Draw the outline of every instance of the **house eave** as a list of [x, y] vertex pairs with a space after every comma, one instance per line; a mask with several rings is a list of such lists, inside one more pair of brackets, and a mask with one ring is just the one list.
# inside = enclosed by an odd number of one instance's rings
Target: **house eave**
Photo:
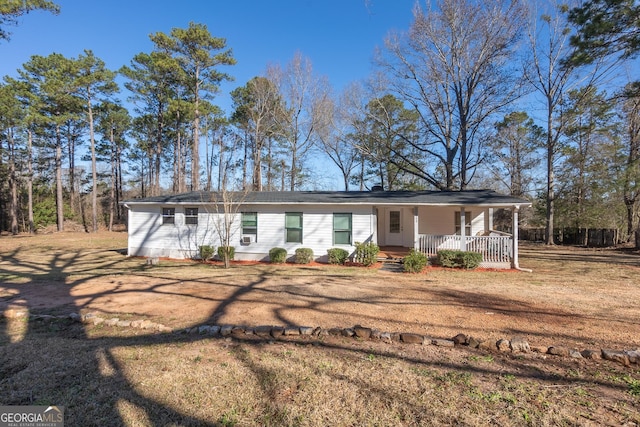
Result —
[[155, 205], [200, 206], [225, 204], [225, 200], [235, 205], [261, 206], [277, 204], [281, 205], [312, 206], [316, 205], [331, 206], [337, 205], [346, 206], [404, 206], [408, 207], [419, 206], [455, 206], [459, 207], [470, 206], [477, 206], [491, 208], [518, 208], [531, 206], [530, 202], [524, 199], [504, 195], [488, 190], [472, 190], [461, 192], [413, 191], [383, 192], [273, 192], [231, 193], [227, 194], [198, 192], [138, 199], [125, 200], [120, 204], [127, 205]]

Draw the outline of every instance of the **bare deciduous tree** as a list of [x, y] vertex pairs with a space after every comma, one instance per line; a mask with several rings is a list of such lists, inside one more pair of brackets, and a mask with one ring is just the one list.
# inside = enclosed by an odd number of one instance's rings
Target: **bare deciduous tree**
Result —
[[[233, 256], [234, 246], [233, 236], [239, 237], [242, 225], [241, 220], [242, 215], [241, 208], [251, 190], [247, 189], [240, 191], [232, 191], [222, 187], [218, 192], [210, 193], [204, 193], [208, 199], [206, 202], [211, 203], [213, 211], [207, 213], [213, 218], [208, 222], [208, 226], [212, 226], [220, 246], [221, 250], [219, 251], [225, 268], [229, 268]], [[207, 235], [210, 230], [206, 230]]]
[[289, 170], [290, 190], [294, 191], [299, 186], [300, 177], [306, 157], [314, 145], [315, 133], [321, 119], [320, 111], [330, 92], [327, 78], [314, 75], [310, 60], [298, 52], [291, 61], [284, 69], [278, 66], [270, 67], [267, 71], [267, 78], [278, 87], [283, 106], [281, 115], [278, 115], [279, 140], [289, 153], [290, 159]]
[[263, 191], [262, 167], [263, 153], [270, 140], [277, 132], [278, 117], [282, 116], [282, 105], [280, 101], [278, 89], [271, 80], [263, 77], [254, 77], [245, 86], [235, 89], [232, 93], [235, 109], [232, 118], [246, 134], [248, 140], [244, 143], [251, 146], [252, 180], [253, 191]]
[[562, 143], [561, 138], [567, 123], [562, 114], [563, 103], [568, 92], [581, 86], [590, 84], [600, 74], [596, 71], [581, 75], [576, 65], [565, 61], [571, 53], [570, 39], [571, 31], [565, 15], [569, 6], [552, 2], [539, 2], [531, 4], [530, 23], [528, 29], [528, 41], [531, 58], [525, 62], [524, 69], [525, 77], [542, 99], [544, 114], [542, 121], [545, 125], [546, 139], [544, 148], [546, 153], [546, 214], [545, 239], [548, 244], [553, 244], [556, 188], [556, 166]]
[[639, 211], [640, 195], [640, 96], [632, 96], [640, 93], [638, 86], [640, 85], [636, 84], [629, 84], [626, 89], [628, 93], [624, 96], [620, 107], [622, 116], [625, 124], [625, 139], [627, 143], [623, 152], [622, 176], [623, 198], [626, 210], [627, 232], [630, 240], [635, 232], [635, 243], [636, 247], [640, 247], [640, 215]]
[[445, 190], [465, 189], [482, 157], [482, 141], [478, 136], [488, 118], [519, 96], [519, 83], [512, 63], [526, 14], [520, 1], [491, 0], [482, 2], [470, 0], [440, 0], [433, 3], [427, 2], [426, 10], [416, 5], [414, 12], [414, 22], [406, 35], [391, 34], [386, 41], [384, 54], [379, 61], [399, 98], [408, 103], [419, 113], [423, 137], [413, 144], [424, 156], [437, 159], [436, 165], [427, 170], [412, 167], [413, 173], [437, 188]]
[[361, 156], [353, 140], [356, 130], [353, 128], [359, 117], [357, 103], [354, 110], [354, 98], [358, 98], [358, 88], [354, 85], [350, 85], [343, 93], [337, 103], [333, 98], [328, 98], [319, 107], [319, 115], [321, 119], [317, 132], [320, 148], [341, 171], [345, 191], [349, 191], [349, 184], [352, 173], [357, 165], [357, 160]]

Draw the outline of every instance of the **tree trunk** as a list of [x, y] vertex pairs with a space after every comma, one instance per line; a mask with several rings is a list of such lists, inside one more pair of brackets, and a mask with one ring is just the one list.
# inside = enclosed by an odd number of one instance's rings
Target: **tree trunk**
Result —
[[15, 142], [13, 138], [13, 133], [10, 128], [8, 131], [8, 136], [9, 174], [9, 184], [11, 197], [10, 202], [10, 230], [13, 235], [18, 234], [18, 186], [15, 162]]
[[[67, 127], [67, 132], [68, 146], [67, 148], [69, 160], [68, 159], [69, 165], [68, 175], [69, 185], [69, 194], [70, 206], [73, 212], [79, 212], [79, 206], [77, 196], [75, 178], [75, 142], [72, 135], [71, 131]], [[59, 144], [61, 147], [62, 143], [60, 140]]]
[[291, 178], [290, 187], [290, 191], [295, 191], [295, 187], [297, 170], [297, 153], [295, 144], [293, 150], [292, 148], [291, 157], [291, 163], [290, 180]]
[[149, 171], [150, 178], [149, 187], [150, 196], [156, 196], [160, 194], [160, 180], [162, 160], [163, 146], [162, 148], [164, 130], [164, 126], [162, 114], [164, 113], [164, 108], [160, 105], [158, 115], [157, 134], [155, 138], [155, 153], [150, 153], [153, 158], [153, 165], [150, 164]]
[[273, 180], [274, 176], [273, 175], [273, 165], [272, 150], [273, 140], [269, 137], [267, 148], [267, 169], [266, 173], [267, 181], [267, 188], [269, 191], [273, 190], [274, 185]]
[[553, 105], [552, 100], [548, 98], [547, 105], [549, 106], [547, 118], [547, 141], [546, 145], [547, 153], [546, 159], [547, 163], [547, 176], [546, 213], [545, 236], [545, 243], [548, 245], [554, 245], [554, 220], [555, 198], [555, 191], [554, 160], [554, 151], [555, 145], [553, 123], [553, 111], [551, 107]]
[[460, 191], [464, 191], [467, 186], [467, 172], [469, 168], [468, 161], [468, 145], [467, 124], [468, 108], [459, 107], [460, 113], [460, 140], [461, 138], [460, 147]]
[[117, 218], [119, 222], [121, 219], [121, 209], [120, 202], [122, 194], [122, 170], [121, 153], [121, 149], [119, 143], [115, 145], [116, 153], [116, 171], [117, 175], [116, 180], [117, 184], [116, 191], [116, 208]]
[[113, 227], [115, 212], [115, 203], [117, 182], [116, 165], [115, 157], [116, 153], [116, 149], [114, 141], [114, 133], [112, 128], [110, 132], [111, 154], [110, 165], [111, 163], [111, 185], [110, 196], [109, 219], [108, 231], [113, 231]]
[[59, 232], [64, 231], [64, 206], [63, 195], [62, 172], [62, 146], [60, 126], [56, 124], [56, 137], [55, 160], [56, 188], [56, 202], [57, 224], [57, 229]]
[[160, 194], [160, 177], [161, 173], [162, 149], [162, 145], [161, 141], [157, 141], [155, 154], [154, 156], [153, 183], [151, 193], [152, 196], [156, 196]]
[[91, 96], [89, 93], [88, 100], [88, 105], [89, 131], [91, 151], [92, 182], [92, 229], [95, 234], [98, 230], [97, 200], [97, 172], [95, 144], [94, 132], [93, 115], [91, 100]]
[[205, 128], [205, 152], [206, 160], [205, 158], [206, 164], [206, 178], [205, 191], [209, 192], [211, 191], [212, 177], [213, 161], [212, 163], [213, 153], [213, 149], [209, 139], [209, 134], [207, 125]]
[[[182, 152], [183, 150], [182, 146], [181, 133], [178, 128], [176, 138], [176, 142], [174, 150], [174, 154], [173, 165], [174, 174], [173, 193], [182, 193], [186, 191], [186, 182], [185, 184], [186, 176], [186, 169], [184, 165]], [[177, 124], [178, 127], [180, 126], [179, 121]]]
[[217, 190], [220, 191], [223, 189], [224, 183], [224, 179], [225, 169], [224, 165], [225, 159], [225, 155], [224, 142], [222, 138], [221, 138], [219, 142], [220, 143], [219, 158], [218, 177], [218, 181]]
[[[226, 243], [223, 250], [223, 258], [224, 268], [226, 269], [230, 268], [230, 249], [229, 242], [226, 242]], [[227, 240], [229, 239], [224, 239]]]
[[256, 131], [254, 132], [253, 161], [253, 175], [252, 173], [253, 189], [255, 191], [262, 191], [263, 187], [262, 176], [262, 148], [264, 144], [264, 137], [262, 137], [256, 126]]
[[547, 194], [546, 201], [547, 205], [546, 214], [545, 241], [547, 245], [555, 245], [554, 236], [554, 220], [555, 198], [555, 182], [554, 173], [552, 165], [552, 159], [548, 159], [547, 162], [548, 173], [547, 182]]
[[243, 191], [247, 189], [248, 183], [248, 170], [247, 166], [249, 157], [249, 149], [248, 145], [249, 137], [245, 129], [244, 136], [243, 152], [242, 173], [242, 187]]
[[193, 135], [192, 158], [192, 191], [200, 191], [200, 185], [199, 178], [200, 180], [199, 136], [200, 117], [199, 104], [199, 76], [200, 72], [199, 68], [196, 68], [195, 77], [196, 85], [194, 93], [195, 99], [194, 124]]
[[179, 193], [180, 169], [180, 137], [179, 132], [174, 145], [173, 164], [173, 179], [172, 192], [175, 194]]
[[262, 191], [263, 187], [262, 179], [261, 166], [261, 149], [258, 149], [257, 146], [263, 144], [257, 144], [256, 142], [256, 146], [254, 149], [253, 170], [253, 189], [256, 191]]
[[624, 202], [626, 210], [627, 234], [627, 241], [631, 241], [633, 239], [635, 227], [634, 221], [635, 199], [630, 198], [626, 193], [624, 197]]
[[521, 197], [523, 196], [523, 179], [522, 156], [520, 142], [519, 140], [517, 144], [513, 149], [513, 153], [511, 157], [515, 159], [513, 166], [513, 172], [511, 175], [512, 178], [510, 187], [512, 196]]
[[281, 187], [280, 191], [285, 191], [286, 175], [286, 165], [284, 160], [282, 160], [281, 163]]
[[33, 234], [35, 230], [34, 222], [33, 207], [33, 175], [32, 152], [32, 133], [30, 129], [28, 129], [28, 151], [27, 155], [28, 167], [27, 188], [28, 192], [28, 209], [29, 233]]
[[343, 176], [344, 186], [345, 191], [349, 191], [349, 175], [348, 171], [344, 170], [342, 172]]
[[446, 152], [447, 150], [447, 161], [445, 165], [445, 171], [446, 175], [445, 179], [446, 181], [445, 183], [446, 187], [444, 190], [450, 191], [454, 190], [453, 186], [454, 184], [454, 180], [453, 176], [454, 174], [453, 169], [453, 165], [455, 158], [455, 150], [447, 146]]
[[145, 172], [145, 163], [146, 159], [142, 158], [140, 160], [140, 174], [141, 192], [141, 196], [142, 198], [146, 197], [146, 192], [147, 190], [145, 184], [146, 175]]

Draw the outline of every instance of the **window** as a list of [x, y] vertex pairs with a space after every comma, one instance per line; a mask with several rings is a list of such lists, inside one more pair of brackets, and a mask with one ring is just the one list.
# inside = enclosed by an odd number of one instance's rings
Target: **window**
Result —
[[257, 237], [257, 212], [242, 212], [242, 235], [253, 235]]
[[[472, 215], [470, 211], [465, 211], [465, 236], [471, 236], [471, 221]], [[455, 235], [461, 235], [461, 211], [456, 211], [455, 214]]]
[[175, 208], [162, 208], [162, 224], [174, 224], [175, 222]]
[[334, 213], [333, 218], [333, 233], [334, 245], [343, 244], [347, 245], [351, 244], [352, 230], [352, 213]]
[[198, 208], [185, 208], [185, 224], [188, 225], [197, 225], [198, 223]]
[[285, 242], [290, 243], [302, 243], [303, 229], [302, 231], [303, 219], [302, 213], [296, 212], [298, 213], [285, 213], [285, 225], [286, 233]]
[[389, 221], [389, 232], [392, 233], [400, 233], [401, 229], [401, 224], [400, 211], [390, 211], [389, 214], [390, 214]]

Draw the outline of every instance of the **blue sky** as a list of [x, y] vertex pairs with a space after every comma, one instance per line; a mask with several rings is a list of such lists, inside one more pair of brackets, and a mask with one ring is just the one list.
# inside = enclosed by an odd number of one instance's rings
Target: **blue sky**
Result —
[[55, 0], [62, 7], [59, 15], [36, 11], [20, 18], [18, 26], [10, 28], [12, 40], [0, 42], [0, 76], [17, 75], [16, 71], [35, 54], [45, 56], [54, 52], [75, 58], [87, 48], [106, 62], [108, 68], [115, 69], [130, 63], [131, 57], [140, 52], [150, 52], [152, 48], [148, 35], [159, 31], [167, 33], [174, 27], [186, 28], [190, 21], [205, 24], [213, 36], [226, 38], [228, 47], [233, 50], [238, 65], [223, 68], [236, 79], [223, 86], [217, 102], [228, 113], [228, 92], [244, 84], [254, 76], [261, 75], [269, 63], [287, 64], [297, 50], [310, 59], [316, 73], [327, 76], [335, 89], [340, 90], [348, 83], [366, 78], [371, 70], [371, 61], [375, 47], [380, 46], [390, 30], [406, 30], [410, 26], [415, 0], [187, 0], [181, 2], [162, 0], [112, 0], [108, 1], [86, 0]]

